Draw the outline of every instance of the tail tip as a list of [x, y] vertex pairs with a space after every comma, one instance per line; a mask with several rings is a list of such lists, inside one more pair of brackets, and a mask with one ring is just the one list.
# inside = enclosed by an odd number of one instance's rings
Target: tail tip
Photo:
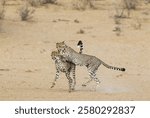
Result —
[[80, 39], [77, 45], [78, 46], [83, 45], [83, 43]]
[[122, 67], [121, 71], [125, 71], [127, 69], [123, 68]]

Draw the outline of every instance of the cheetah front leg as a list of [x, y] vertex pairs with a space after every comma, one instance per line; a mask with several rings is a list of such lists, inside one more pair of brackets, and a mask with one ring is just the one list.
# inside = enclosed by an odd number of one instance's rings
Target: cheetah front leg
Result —
[[67, 71], [66, 76], [68, 80], [69, 86], [69, 92], [73, 91], [72, 90], [71, 86], [72, 88], [72, 78], [70, 76], [70, 72], [69, 74]]
[[58, 69], [56, 72], [56, 75], [53, 83], [52, 84], [51, 88], [53, 88], [56, 84], [57, 79], [59, 79], [60, 71]]
[[72, 82], [72, 88], [70, 89], [75, 90], [76, 80], [75, 72], [76, 66], [74, 64], [71, 69], [72, 77], [73, 81]]

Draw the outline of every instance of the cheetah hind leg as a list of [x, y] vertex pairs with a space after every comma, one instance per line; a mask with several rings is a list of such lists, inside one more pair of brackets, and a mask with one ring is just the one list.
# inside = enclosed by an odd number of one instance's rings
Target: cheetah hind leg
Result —
[[87, 86], [87, 83], [88, 85], [91, 81], [95, 80], [98, 85], [100, 82], [100, 81], [97, 77], [96, 79], [96, 74], [93, 72], [89, 72], [90, 78], [92, 78], [85, 83], [81, 85], [85, 87]]
[[99, 84], [100, 84], [100, 80], [97, 78], [95, 73], [93, 72], [94, 73], [90, 73], [90, 77], [96, 82], [96, 86], [94, 86], [93, 90], [96, 91]]

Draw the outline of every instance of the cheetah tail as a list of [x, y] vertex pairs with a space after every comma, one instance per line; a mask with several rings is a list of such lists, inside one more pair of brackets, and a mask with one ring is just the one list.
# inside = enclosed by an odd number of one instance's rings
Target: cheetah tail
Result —
[[101, 63], [106, 67], [110, 69], [121, 71], [125, 71], [126, 69], [125, 68], [121, 68], [110, 66], [103, 62]]
[[79, 53], [82, 54], [83, 48], [83, 43], [80, 39], [78, 43], [77, 44], [77, 45], [80, 49]]

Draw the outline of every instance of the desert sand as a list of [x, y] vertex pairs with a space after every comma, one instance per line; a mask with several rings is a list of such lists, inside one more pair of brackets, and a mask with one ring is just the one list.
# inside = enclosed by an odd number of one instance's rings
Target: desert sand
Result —
[[[116, 25], [114, 21], [114, 11], [112, 1], [107, 0], [99, 1], [98, 9], [75, 10], [71, 8], [69, 0], [65, 0], [58, 5], [52, 4], [47, 4], [43, 6], [35, 7], [35, 12], [32, 19], [28, 21], [21, 21], [17, 11], [23, 1], [15, 0], [8, 0], [6, 3], [5, 12], [5, 16], [3, 20], [0, 20], [0, 94], [0, 100], [70, 100], [81, 100], [85, 101], [90, 100], [129, 100], [150, 100], [150, 33], [150, 4], [141, 4], [136, 11], [131, 11], [130, 18], [122, 18], [119, 25], [121, 29], [120, 33], [118, 36], [115, 31]], [[52, 51], [56, 50], [55, 44], [58, 42], [65, 41], [67, 45], [73, 48], [74, 50], [79, 51], [76, 45], [79, 40], [82, 40], [84, 46], [83, 53], [95, 56], [99, 58], [109, 65], [126, 68], [125, 72], [111, 70], [106, 68], [102, 64], [97, 72], [97, 77], [102, 81], [97, 87], [94, 81], [90, 83], [86, 88], [81, 85], [89, 79], [88, 73], [86, 67], [77, 66], [76, 71], [77, 84], [76, 85], [76, 90], [71, 93], [68, 92], [68, 82], [64, 74], [61, 74], [60, 78], [54, 88], [50, 88], [55, 76], [55, 64], [50, 55]], [[80, 30], [84, 30], [81, 34]]]

